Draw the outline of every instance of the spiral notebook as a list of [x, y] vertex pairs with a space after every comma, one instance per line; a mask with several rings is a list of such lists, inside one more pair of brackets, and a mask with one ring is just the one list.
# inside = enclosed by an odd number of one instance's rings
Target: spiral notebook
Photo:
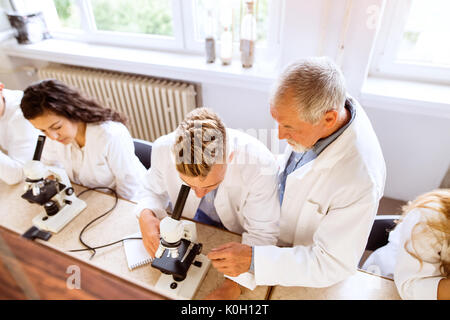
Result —
[[[141, 239], [139, 240], [131, 239], [129, 240], [124, 240], [123, 243], [124, 248], [128, 266], [129, 269], [132, 270], [138, 267], [151, 263], [152, 259], [146, 250]], [[125, 238], [139, 237], [143, 237], [139, 231], [138, 233], [132, 234]]]

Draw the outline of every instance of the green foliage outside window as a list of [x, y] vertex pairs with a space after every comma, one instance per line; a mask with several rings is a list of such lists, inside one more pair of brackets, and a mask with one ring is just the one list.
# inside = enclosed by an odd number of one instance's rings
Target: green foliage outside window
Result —
[[[149, 34], [169, 36], [173, 36], [172, 13], [170, 0], [90, 0], [96, 25], [98, 30]], [[54, 0], [55, 6], [61, 23], [64, 28], [81, 28], [79, 10], [74, 0]]]
[[62, 27], [65, 28], [80, 29], [81, 27], [80, 17], [78, 9], [73, 0], [54, 0], [54, 2], [60, 21]]
[[170, 36], [173, 35], [171, 8], [170, 0], [135, 0], [131, 1], [125, 0], [91, 0], [93, 11], [98, 31], [99, 30], [117, 31], [124, 32], [139, 33]]

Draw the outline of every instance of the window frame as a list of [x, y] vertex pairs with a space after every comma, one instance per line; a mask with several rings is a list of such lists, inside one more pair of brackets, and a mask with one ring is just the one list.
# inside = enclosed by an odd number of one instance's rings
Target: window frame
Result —
[[[268, 0], [268, 11], [269, 13], [267, 18], [268, 30], [266, 45], [262, 47], [260, 43], [255, 43], [259, 54], [266, 56], [280, 49], [280, 39], [281, 19], [281, 15], [285, 0]], [[185, 49], [192, 52], [203, 53], [205, 44], [203, 39], [200, 40], [196, 38], [197, 32], [197, 26], [196, 21], [197, 9], [195, 5], [196, 0], [191, 0], [189, 1], [182, 1], [186, 33], [186, 44]], [[239, 40], [235, 39], [233, 45], [233, 57], [237, 57], [239, 54]], [[220, 39], [216, 39], [217, 48], [216, 49], [216, 56], [220, 57]]]
[[[53, 37], [59, 39], [70, 40], [102, 45], [121, 46], [143, 49], [151, 49], [192, 54], [204, 54], [204, 40], [196, 39], [196, 17], [197, 11], [195, 7], [195, 0], [171, 0], [173, 28], [173, 37], [154, 35], [144, 35], [136, 33], [97, 30], [90, 0], [75, 0], [80, 10], [80, 14], [82, 30], [65, 28], [51, 30]], [[280, 48], [281, 9], [284, 4], [284, 0], [269, 0], [269, 14], [267, 18], [268, 28], [267, 43], [267, 47], [258, 47], [258, 55], [266, 57], [276, 51]], [[216, 39], [217, 46], [216, 54], [219, 58], [220, 46], [220, 40]], [[234, 45], [234, 57], [236, 58], [239, 54], [239, 49], [237, 45]]]
[[90, 0], [75, 0], [79, 8], [82, 30], [66, 28], [51, 31], [53, 37], [59, 39], [71, 40], [95, 44], [132, 47], [146, 49], [156, 49], [179, 50], [183, 47], [181, 31], [182, 27], [180, 24], [181, 18], [181, 13], [178, 5], [181, 0], [171, 0], [173, 28], [173, 37], [169, 36], [165, 36], [144, 34], [113, 31], [97, 30], [96, 25]]
[[402, 39], [404, 27], [408, 17], [409, 9], [413, 0], [398, 0], [396, 1], [388, 1], [386, 2], [378, 36], [375, 45], [369, 71], [369, 76], [399, 79], [406, 79], [416, 81], [422, 81], [443, 84], [450, 84], [450, 67], [432, 65], [432, 64], [408, 62], [396, 59], [396, 54]]

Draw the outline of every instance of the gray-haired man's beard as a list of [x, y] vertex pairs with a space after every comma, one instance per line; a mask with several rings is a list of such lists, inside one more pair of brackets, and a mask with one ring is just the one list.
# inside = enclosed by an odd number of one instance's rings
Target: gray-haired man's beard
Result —
[[287, 141], [291, 146], [295, 152], [300, 153], [306, 152], [307, 151], [311, 149], [312, 148], [306, 147], [298, 143], [291, 139], [288, 139]]

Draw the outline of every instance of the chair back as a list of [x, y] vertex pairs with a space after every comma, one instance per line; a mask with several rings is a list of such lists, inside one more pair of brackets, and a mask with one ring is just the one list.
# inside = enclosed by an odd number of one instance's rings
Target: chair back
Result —
[[369, 250], [373, 251], [387, 244], [388, 243], [389, 233], [391, 231], [395, 228], [396, 224], [395, 221], [402, 217], [399, 215], [377, 215], [374, 221], [368, 240], [365, 250]]
[[151, 165], [152, 143], [144, 140], [138, 139], [133, 139], [135, 149], [135, 153], [136, 155], [147, 170], [148, 169], [152, 166]]

